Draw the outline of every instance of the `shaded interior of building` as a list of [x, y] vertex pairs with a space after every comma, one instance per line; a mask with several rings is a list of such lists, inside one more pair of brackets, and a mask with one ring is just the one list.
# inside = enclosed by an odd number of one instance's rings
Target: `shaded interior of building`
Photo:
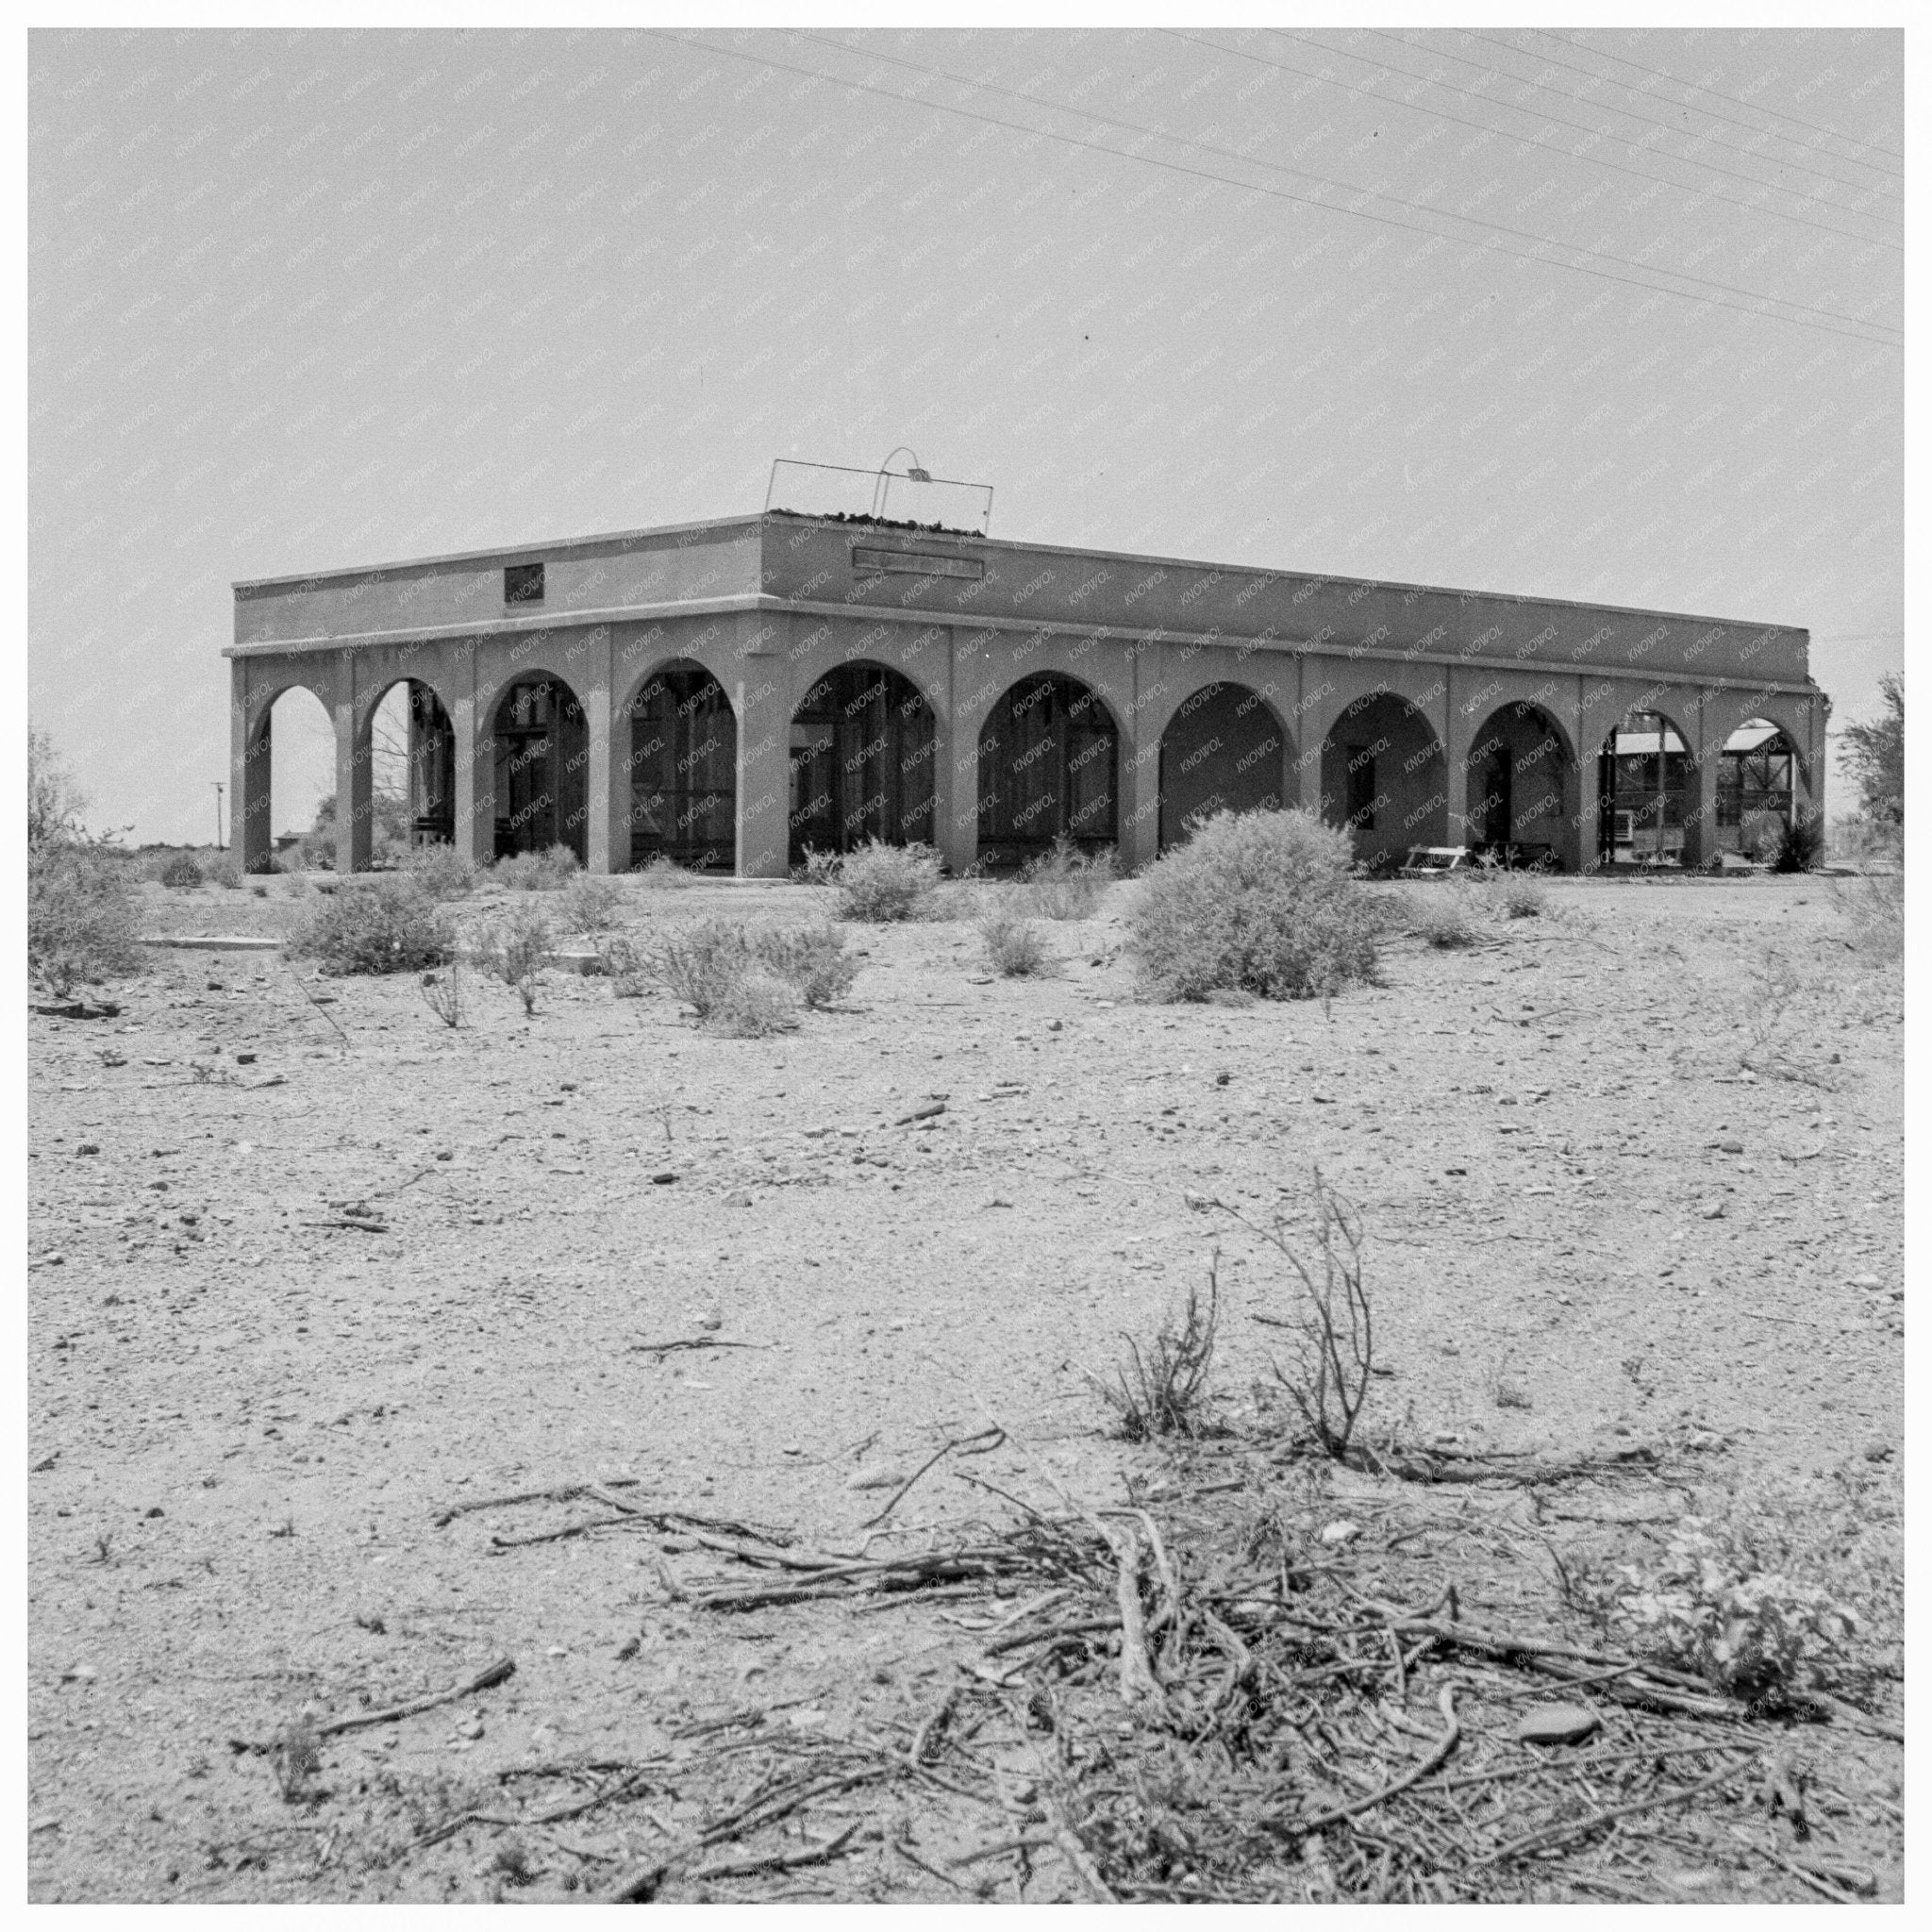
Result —
[[1064, 840], [1086, 853], [1106, 850], [1118, 842], [1119, 738], [1112, 717], [1098, 695], [1083, 682], [1061, 674], [1040, 674], [1015, 682], [996, 703], [979, 733], [979, 863], [989, 872], [1010, 870], [1041, 856]]
[[[940, 732], [932, 705], [902, 672], [860, 658], [821, 675], [794, 708], [790, 732], [789, 856], [795, 866], [812, 853], [846, 853], [867, 841], [938, 843]], [[1594, 858], [1602, 866], [1671, 867], [1725, 853], [1768, 859], [1785, 827], [1808, 808], [1810, 774], [1787, 731], [1760, 717], [1732, 732], [1718, 756], [1712, 836], [1693, 839], [1700, 778], [1684, 732], [1667, 713], [1633, 710], [1598, 746]], [[1064, 841], [1096, 853], [1120, 840], [1121, 734], [1099, 693], [1067, 674], [1041, 673], [1019, 679], [994, 702], [978, 735], [978, 858], [988, 872], [1012, 871]], [[628, 703], [628, 819], [619, 866], [661, 861], [729, 874], [736, 858], [739, 725], [724, 686], [697, 662], [681, 658], [653, 673]], [[1322, 814], [1352, 833], [1358, 858], [1375, 867], [1450, 840], [1442, 747], [1425, 716], [1386, 690], [1344, 708], [1320, 747]], [[1204, 816], [1277, 807], [1297, 797], [1293, 741], [1272, 703], [1248, 685], [1210, 682], [1182, 702], [1160, 735], [1158, 772], [1158, 850], [1172, 850]], [[1467, 757], [1466, 841], [1476, 853], [1507, 864], [1569, 870], [1586, 857], [1576, 847], [1579, 770], [1560, 725], [1536, 704], [1503, 704], [1474, 733]], [[562, 844], [585, 860], [590, 809], [586, 719], [576, 694], [557, 675], [515, 680], [492, 710], [494, 848], [498, 858]], [[407, 720], [407, 753], [386, 761], [383, 783], [407, 790], [409, 834], [419, 843], [452, 842], [456, 824], [456, 729], [429, 685], [411, 679], [391, 688], [382, 708]], [[273, 704], [257, 728], [256, 753], [272, 759]]]

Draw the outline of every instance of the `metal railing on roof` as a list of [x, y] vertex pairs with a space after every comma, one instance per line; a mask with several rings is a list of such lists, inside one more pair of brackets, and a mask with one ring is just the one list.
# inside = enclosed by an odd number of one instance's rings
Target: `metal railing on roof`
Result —
[[993, 487], [932, 477], [915, 462], [905, 471], [872, 470], [778, 459], [774, 462], [765, 511], [836, 521], [871, 522], [979, 536], [988, 534]]

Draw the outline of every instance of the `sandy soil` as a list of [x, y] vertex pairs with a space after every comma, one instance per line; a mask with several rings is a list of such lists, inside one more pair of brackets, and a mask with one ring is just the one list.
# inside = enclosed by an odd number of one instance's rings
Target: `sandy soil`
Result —
[[[988, 979], [970, 924], [853, 929], [868, 957], [846, 1009], [774, 1042], [710, 1038], [663, 996], [618, 1001], [607, 981], [551, 975], [531, 1020], [504, 986], [470, 980], [471, 1024], [445, 1029], [410, 978], [319, 982], [261, 956], [159, 952], [115, 1021], [30, 1020], [30, 1888], [38, 1900], [484, 1897], [491, 1882], [487, 1833], [386, 1857], [509, 1765], [650, 1755], [696, 1717], [790, 1698], [836, 1727], [861, 1708], [915, 1714], [953, 1668], [948, 1627], [929, 1609], [699, 1621], [661, 1596], [639, 1539], [598, 1535], [501, 1551], [490, 1540], [569, 1521], [559, 1504], [433, 1520], [464, 1500], [618, 1477], [663, 1504], [793, 1526], [835, 1548], [880, 1506], [867, 1475], [908, 1471], [993, 1407], [1082, 1494], [1113, 1493], [1132, 1461], [1084, 1377], [1158, 1323], [1220, 1244], [1226, 1313], [1218, 1381], [1236, 1394], [1265, 1371], [1281, 1278], [1209, 1198], [1256, 1211], [1320, 1172], [1362, 1207], [1383, 1363], [1371, 1420], [1413, 1441], [1574, 1450], [1666, 1441], [1696, 1458], [1709, 1485], [1893, 1506], [1902, 1431], [1902, 997], [1898, 976], [1848, 952], [1824, 881], [1559, 882], [1547, 918], [1499, 924], [1478, 951], [1390, 950], [1383, 985], [1322, 1006], [1165, 1008], [1133, 1004], [1115, 894], [1101, 918], [1049, 928], [1067, 970], [1039, 984]], [[284, 1806], [258, 1741], [306, 1707], [325, 1715], [428, 1693], [507, 1654], [517, 1674], [488, 1694], [328, 1742], [319, 1807]], [[294, 907], [280, 880], [269, 892], [149, 891], [149, 929], [278, 932]], [[806, 888], [633, 891], [634, 922], [811, 913]], [[586, 1819], [570, 1839], [591, 1884], [659, 1828], [619, 1814]], [[855, 1896], [913, 1895], [905, 1867], [858, 1861], [824, 1881]], [[973, 1499], [941, 1469], [908, 1503], [936, 1517]], [[1739, 1074], [1770, 1012], [1784, 1076]], [[703, 1335], [750, 1346], [653, 1355], [638, 1345]], [[974, 1465], [995, 1483], [1023, 1473], [1005, 1451]], [[343, 1224], [345, 1203], [375, 1210], [384, 1233]]]

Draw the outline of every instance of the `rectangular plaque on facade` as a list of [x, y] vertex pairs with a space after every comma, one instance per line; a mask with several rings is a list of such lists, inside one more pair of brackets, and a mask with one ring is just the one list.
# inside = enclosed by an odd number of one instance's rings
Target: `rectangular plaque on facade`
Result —
[[851, 553], [855, 571], [874, 574], [905, 574], [977, 580], [984, 576], [983, 559], [915, 551], [888, 550], [870, 546], [854, 545]]

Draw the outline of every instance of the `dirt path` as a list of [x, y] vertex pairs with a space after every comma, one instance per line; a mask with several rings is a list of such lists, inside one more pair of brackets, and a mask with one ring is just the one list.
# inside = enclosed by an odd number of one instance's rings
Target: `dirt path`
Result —
[[[411, 979], [309, 984], [258, 957], [171, 952], [126, 990], [121, 1022], [30, 1021], [30, 1885], [35, 1899], [480, 1897], [477, 1845], [458, 1837], [385, 1863], [370, 1846], [508, 1765], [652, 1754], [696, 1716], [791, 1696], [836, 1726], [862, 1703], [914, 1713], [953, 1668], [935, 1616], [811, 1615], [724, 1628], [667, 1605], [637, 1540], [591, 1536], [500, 1552], [490, 1541], [569, 1520], [556, 1505], [433, 1519], [467, 1499], [619, 1477], [662, 1506], [782, 1524], [836, 1548], [881, 1505], [865, 1474], [909, 1471], [993, 1404], [1080, 1493], [1113, 1493], [1128, 1463], [1083, 1374], [1155, 1326], [1220, 1243], [1227, 1314], [1218, 1380], [1235, 1391], [1264, 1374], [1280, 1280], [1208, 1198], [1257, 1208], [1320, 1171], [1363, 1208], [1383, 1361], [1373, 1419], [1413, 1441], [1573, 1450], [1687, 1443], [1714, 1487], [1774, 1483], [1835, 1498], [1892, 1477], [1902, 1440], [1901, 991], [1842, 946], [1824, 883], [1558, 884], [1550, 919], [1518, 922], [1472, 953], [1391, 949], [1383, 986], [1321, 1006], [1160, 1008], [1132, 1005], [1117, 912], [1051, 929], [1068, 970], [1044, 983], [987, 980], [970, 924], [855, 930], [869, 956], [846, 1010], [775, 1042], [698, 1034], [666, 997], [617, 1001], [607, 981], [551, 976], [532, 1020], [501, 985], [473, 984], [473, 1024], [444, 1029]], [[229, 1749], [292, 1718], [424, 1694], [509, 1654], [517, 1674], [487, 1696], [329, 1742], [324, 1781], [363, 1812], [284, 1807], [263, 1758]], [[636, 920], [808, 914], [805, 889], [635, 893]], [[275, 894], [157, 894], [154, 919], [217, 931], [278, 927], [291, 902]], [[974, 1501], [942, 1469], [908, 1501], [938, 1515]], [[1780, 1074], [1739, 1077], [1773, 1005]], [[576, 1835], [598, 1871], [631, 1843], [591, 1819]], [[903, 1871], [842, 1878], [850, 1895], [895, 1895]], [[638, 1345], [697, 1337], [749, 1345], [649, 1354]], [[1024, 1473], [1003, 1451], [973, 1464], [995, 1484]]]

